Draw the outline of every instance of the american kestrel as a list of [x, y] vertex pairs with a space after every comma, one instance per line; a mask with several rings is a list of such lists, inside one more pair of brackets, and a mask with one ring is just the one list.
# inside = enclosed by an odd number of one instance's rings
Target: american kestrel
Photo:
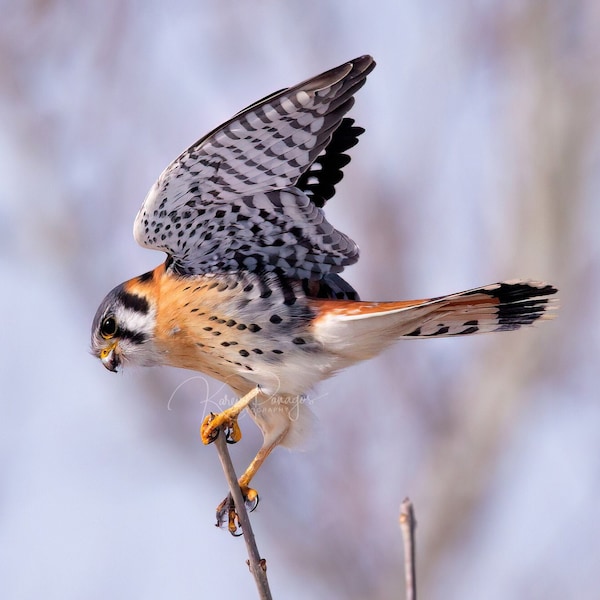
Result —
[[[515, 330], [551, 316], [553, 285], [531, 281], [507, 281], [432, 299], [394, 302], [363, 302], [338, 273], [358, 260], [358, 245], [328, 222], [322, 209], [342, 177], [342, 169], [350, 160], [346, 153], [364, 132], [345, 116], [376, 62], [369, 56], [363, 56], [253, 103], [191, 146], [165, 169], [146, 197], [134, 223], [134, 239], [143, 246], [167, 252], [165, 263], [114, 288], [100, 304], [92, 325], [92, 351], [111, 372], [123, 364], [176, 366], [202, 372], [229, 385], [242, 400], [222, 413], [207, 417], [202, 428], [203, 441], [208, 444], [225, 425], [233, 442], [241, 436], [236, 420], [244, 406], [262, 431], [265, 443], [238, 482], [246, 499], [255, 506], [259, 496], [248, 484], [276, 445], [293, 445], [303, 434], [311, 418], [304, 396], [314, 385], [350, 365], [373, 357], [400, 338], [429, 338]], [[217, 520], [235, 531], [237, 523], [230, 495], [217, 509]]]

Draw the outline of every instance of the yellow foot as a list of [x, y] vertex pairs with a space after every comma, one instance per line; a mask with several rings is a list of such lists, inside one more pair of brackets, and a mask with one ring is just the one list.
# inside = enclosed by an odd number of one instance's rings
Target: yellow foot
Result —
[[225, 429], [226, 435], [226, 439], [228, 443], [236, 443], [242, 438], [241, 431], [237, 423], [237, 419], [239, 415], [261, 392], [260, 387], [258, 385], [241, 398], [231, 407], [218, 414], [210, 413], [203, 421], [200, 432], [203, 443], [207, 445], [215, 441], [221, 428]]
[[217, 414], [211, 412], [203, 421], [200, 431], [202, 442], [207, 445], [215, 441], [217, 438], [221, 429], [224, 429], [227, 443], [233, 444], [239, 441], [242, 437], [241, 430], [237, 422], [237, 415], [232, 417], [227, 410]]
[[[235, 537], [242, 535], [241, 526], [239, 519], [231, 493], [218, 505], [216, 511], [217, 527], [224, 527], [226, 523], [228, 531]], [[241, 489], [248, 513], [254, 511], [258, 505], [259, 501], [258, 493], [253, 489], [243, 485]]]

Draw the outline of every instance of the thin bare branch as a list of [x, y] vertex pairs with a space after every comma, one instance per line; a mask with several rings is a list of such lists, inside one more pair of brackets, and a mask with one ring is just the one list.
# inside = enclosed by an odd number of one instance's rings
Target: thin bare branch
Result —
[[266, 561], [260, 557], [259, 553], [242, 493], [238, 483], [238, 478], [235, 472], [228, 449], [225, 433], [223, 429], [221, 429], [215, 441], [215, 444], [222, 467], [235, 504], [235, 507], [242, 530], [248, 553], [249, 559], [248, 564], [255, 581], [259, 594], [260, 600], [272, 600], [272, 598], [266, 574]]
[[404, 552], [406, 600], [416, 600], [416, 583], [415, 560], [415, 530], [416, 524], [413, 507], [412, 503], [409, 498], [405, 498], [401, 505], [400, 512], [399, 521], [404, 543]]

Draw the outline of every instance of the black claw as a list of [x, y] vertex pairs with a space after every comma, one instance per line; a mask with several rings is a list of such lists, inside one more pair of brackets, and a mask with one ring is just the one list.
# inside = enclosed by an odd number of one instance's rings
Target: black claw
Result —
[[226, 527], [232, 536], [237, 537], [243, 535], [243, 533], [238, 516], [235, 510], [235, 505], [231, 494], [229, 494], [217, 508], [216, 515], [217, 521], [216, 526], [220, 528], [224, 528]]
[[227, 443], [230, 444], [234, 444], [237, 442], [232, 437], [233, 432], [233, 428], [226, 428], [225, 431], [226, 438], [225, 438]]
[[250, 501], [246, 500], [245, 502], [248, 512], [253, 512], [258, 506], [260, 499], [261, 498], [257, 495], [254, 501]]
[[216, 517], [217, 521], [216, 526], [219, 527], [223, 527], [227, 521], [228, 516], [232, 506], [230, 496], [228, 496], [224, 501], [220, 503], [216, 510]]
[[[240, 537], [243, 533], [243, 529], [241, 525], [235, 508], [235, 504], [232, 496], [230, 492], [217, 508], [216, 513], [216, 526], [220, 528], [227, 528], [233, 537]], [[252, 501], [245, 499], [245, 504], [248, 512], [252, 512], [257, 508], [260, 499], [258, 494], [255, 499]]]

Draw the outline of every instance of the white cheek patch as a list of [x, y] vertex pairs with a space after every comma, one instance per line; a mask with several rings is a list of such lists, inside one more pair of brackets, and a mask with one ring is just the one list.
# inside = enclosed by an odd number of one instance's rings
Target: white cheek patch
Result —
[[140, 366], [154, 366], [162, 363], [161, 356], [157, 353], [154, 342], [154, 332], [156, 320], [156, 309], [151, 305], [147, 312], [141, 312], [122, 306], [116, 308], [115, 315], [119, 328], [132, 336], [140, 336], [139, 341], [128, 335], [121, 336], [118, 343], [119, 354], [125, 364]]
[[121, 306], [117, 308], [116, 315], [117, 322], [119, 327], [127, 330], [133, 333], [137, 333], [144, 334], [146, 338], [151, 337], [154, 331], [156, 318], [156, 311], [154, 307], [151, 307], [148, 313], [141, 313]]

